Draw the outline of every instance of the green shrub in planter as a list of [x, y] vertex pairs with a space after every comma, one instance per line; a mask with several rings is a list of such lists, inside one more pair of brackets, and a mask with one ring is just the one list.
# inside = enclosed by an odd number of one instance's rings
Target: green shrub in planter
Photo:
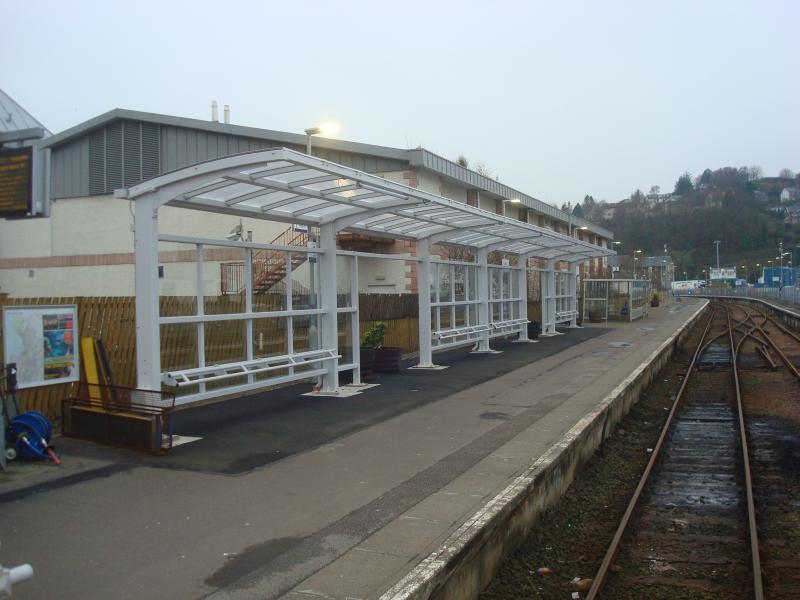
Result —
[[385, 335], [388, 329], [388, 325], [384, 322], [377, 322], [366, 333], [362, 342], [363, 348], [374, 348], [374, 364], [373, 368], [375, 372], [384, 373], [400, 373], [400, 360], [402, 356], [402, 349], [398, 347], [384, 347], [384, 341]]

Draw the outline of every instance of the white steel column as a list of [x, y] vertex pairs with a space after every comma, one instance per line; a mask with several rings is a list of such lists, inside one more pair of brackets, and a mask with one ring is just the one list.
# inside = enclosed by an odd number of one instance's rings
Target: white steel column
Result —
[[549, 258], [546, 262], [546, 270], [544, 274], [546, 285], [545, 290], [547, 294], [543, 294], [542, 303], [543, 327], [542, 335], [547, 336], [556, 335], [555, 318], [556, 299], [555, 298], [555, 260]]
[[[196, 244], [196, 315], [201, 316], [205, 314], [204, 301], [204, 248], [203, 244]], [[202, 367], [206, 366], [205, 352], [206, 348], [205, 343], [205, 323], [200, 321], [196, 324], [197, 366]], [[200, 383], [197, 390], [201, 393], [206, 392], [206, 387], [205, 383]], [[252, 378], [248, 378], [249, 382]]]
[[431, 289], [430, 266], [430, 242], [427, 238], [417, 242], [417, 253], [419, 260], [417, 264], [418, 300], [419, 348], [419, 361], [416, 368], [433, 368], [434, 364], [432, 360], [432, 341], [430, 289]]
[[[527, 274], [529, 257], [525, 255], [518, 256], [518, 270], [516, 274], [518, 278], [518, 291], [520, 298], [518, 305], [519, 309], [518, 311], [520, 319], [528, 320], [528, 289]], [[528, 324], [523, 323], [517, 342], [528, 342], [535, 343], [537, 340], [530, 340], [528, 336]]]
[[[321, 296], [321, 305], [324, 311], [321, 328], [321, 343], [323, 349], [338, 349], [337, 318], [336, 240], [336, 233], [335, 224], [331, 222], [320, 226], [320, 246], [323, 251], [319, 261], [320, 267], [319, 279]], [[338, 359], [324, 362], [327, 372], [322, 379], [321, 393], [336, 393], [338, 389]]]
[[353, 385], [361, 385], [360, 358], [360, 350], [359, 293], [358, 256], [351, 256], [351, 267], [350, 271], [351, 275], [350, 287], [351, 305], [356, 310], [350, 313], [351, 317], [351, 334], [353, 353], [352, 359], [356, 366], [353, 371]]
[[[478, 323], [482, 325], [488, 325], [490, 321], [489, 304], [489, 295], [488, 254], [489, 252], [487, 248], [479, 248], [477, 252], [477, 275], [478, 297], [479, 302], [478, 307]], [[489, 331], [482, 331], [478, 343], [477, 352], [490, 352], [489, 335]]]
[[[252, 314], [253, 308], [253, 270], [252, 265], [253, 255], [252, 248], [245, 248], [245, 311]], [[245, 320], [246, 356], [246, 360], [253, 360], [254, 355], [253, 323], [252, 319]], [[253, 375], [248, 375], [248, 383], [252, 384], [255, 381]]]
[[135, 232], [134, 239], [135, 261], [136, 317], [136, 345], [137, 387], [150, 390], [161, 390], [160, 346], [158, 260], [158, 225], [157, 206], [154, 195], [150, 194], [134, 201], [134, 222]]
[[579, 262], [571, 262], [569, 268], [568, 284], [569, 302], [568, 310], [573, 312], [569, 325], [570, 328], [579, 328], [577, 321], [578, 308], [577, 291], [577, 285], [579, 273]]

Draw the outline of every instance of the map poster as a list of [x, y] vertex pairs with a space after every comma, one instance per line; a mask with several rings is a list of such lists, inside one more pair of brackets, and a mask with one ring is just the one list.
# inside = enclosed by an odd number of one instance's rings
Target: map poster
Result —
[[3, 308], [3, 325], [4, 357], [5, 363], [16, 363], [19, 389], [79, 381], [79, 350], [76, 344], [78, 337], [77, 306], [73, 305], [63, 306], [9, 306]]

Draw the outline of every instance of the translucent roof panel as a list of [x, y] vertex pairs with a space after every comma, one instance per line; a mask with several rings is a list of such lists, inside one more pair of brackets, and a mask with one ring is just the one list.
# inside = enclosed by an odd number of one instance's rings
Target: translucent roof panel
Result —
[[157, 205], [170, 205], [261, 219], [315, 225], [334, 222], [343, 230], [415, 240], [429, 239], [433, 242], [496, 250], [517, 254], [571, 261], [614, 254], [614, 252], [543, 228], [515, 220], [328, 161], [284, 148], [278, 148], [235, 155], [201, 163], [165, 174], [128, 189], [115, 191], [116, 196], [135, 200], [144, 196], [155, 197]]

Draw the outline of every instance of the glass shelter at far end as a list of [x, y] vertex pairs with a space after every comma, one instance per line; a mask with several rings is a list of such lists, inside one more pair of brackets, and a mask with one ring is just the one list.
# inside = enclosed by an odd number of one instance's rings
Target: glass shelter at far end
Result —
[[583, 321], [593, 323], [613, 321], [631, 321], [647, 316], [648, 281], [639, 279], [585, 279], [584, 283], [583, 296]]

